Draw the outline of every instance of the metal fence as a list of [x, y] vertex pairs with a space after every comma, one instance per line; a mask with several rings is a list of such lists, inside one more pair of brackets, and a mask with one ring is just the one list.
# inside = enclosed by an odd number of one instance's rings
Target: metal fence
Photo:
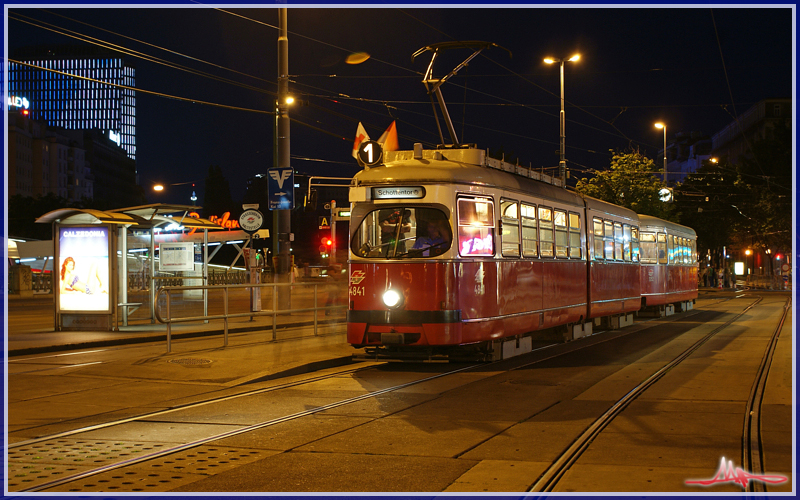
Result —
[[[347, 309], [347, 302], [340, 299], [343, 288], [342, 284], [320, 283], [263, 283], [259, 284], [165, 286], [157, 291], [153, 307], [157, 321], [167, 325], [167, 352], [171, 352], [172, 325], [177, 323], [204, 322], [215, 320], [222, 320], [224, 324], [223, 333], [223, 345], [228, 346], [229, 320], [240, 318], [272, 317], [272, 339], [277, 341], [277, 316], [300, 313], [312, 313], [314, 330], [314, 336], [318, 335], [319, 313], [327, 314], [335, 310]], [[206, 311], [200, 315], [173, 317], [173, 304], [175, 300], [180, 300], [177, 295], [183, 296], [192, 292], [201, 294], [204, 292], [222, 293], [222, 313], [210, 314]], [[272, 308], [267, 310], [231, 312], [230, 307], [231, 294], [240, 291], [249, 292], [254, 290], [271, 292], [259, 300], [259, 305], [269, 304]], [[294, 289], [302, 289], [307, 291], [304, 298], [305, 307], [301, 307], [282, 309], [278, 308], [278, 291], [291, 294]], [[319, 304], [324, 298], [325, 304]]]

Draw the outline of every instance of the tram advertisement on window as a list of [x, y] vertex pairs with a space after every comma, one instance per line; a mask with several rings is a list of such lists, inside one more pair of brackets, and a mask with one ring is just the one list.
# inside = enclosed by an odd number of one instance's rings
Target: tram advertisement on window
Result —
[[57, 230], [58, 296], [59, 312], [110, 312], [109, 280], [110, 274], [110, 255], [109, 226], [59, 226]]

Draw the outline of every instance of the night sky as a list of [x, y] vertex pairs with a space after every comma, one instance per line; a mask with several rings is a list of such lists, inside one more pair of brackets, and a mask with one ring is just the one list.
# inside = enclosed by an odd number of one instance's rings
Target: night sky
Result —
[[[519, 160], [521, 164], [548, 168], [558, 165], [559, 67], [545, 64], [542, 58], [582, 55], [580, 62], [566, 64], [566, 159], [575, 176], [583, 177], [581, 170], [607, 168], [611, 151], [636, 148], [657, 161], [664, 134], [652, 124], [665, 121], [669, 138], [677, 132], [715, 134], [759, 100], [794, 96], [793, 12], [790, 7], [650, 8], [496, 8], [303, 8], [288, 6], [290, 92], [308, 104], [292, 108], [291, 142], [292, 165], [301, 173], [349, 178], [359, 170], [350, 153], [358, 121], [374, 140], [396, 119], [401, 149], [410, 149], [416, 141], [428, 147], [440, 143], [429, 99], [420, 80], [430, 60], [429, 52], [412, 61], [414, 51], [437, 42], [479, 40], [502, 46], [485, 51], [442, 88], [460, 140]], [[147, 191], [155, 182], [174, 183], [196, 182], [200, 204], [208, 166], [219, 165], [230, 183], [234, 200], [243, 198], [247, 178], [273, 167], [273, 101], [277, 86], [277, 7], [218, 10], [198, 5], [181, 8], [86, 8], [10, 9], [6, 50], [28, 45], [84, 43], [72, 37], [90, 37], [166, 62], [162, 65], [135, 57], [137, 89], [137, 165], [140, 181]], [[189, 203], [190, 185], [180, 185], [161, 195], [149, 192], [150, 202]], [[444, 76], [472, 52], [455, 49], [436, 63], [435, 76]], [[345, 64], [348, 54], [367, 51], [371, 59], [356, 65]], [[206, 73], [202, 76], [176, 68], [180, 66]], [[175, 97], [215, 104], [190, 103]]]

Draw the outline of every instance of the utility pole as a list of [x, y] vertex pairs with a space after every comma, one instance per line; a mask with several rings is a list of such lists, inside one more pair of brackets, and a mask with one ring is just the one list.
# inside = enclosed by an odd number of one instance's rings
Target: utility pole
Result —
[[[276, 155], [278, 168], [290, 168], [290, 120], [288, 114], [288, 47], [287, 8], [279, 8], [278, 66], [278, 90], [276, 112]], [[277, 240], [274, 279], [274, 283], [289, 283], [291, 278], [290, 256], [291, 210], [287, 209], [279, 209], [274, 211], [274, 226]], [[289, 287], [278, 287], [277, 305], [279, 309], [291, 309], [291, 293]]]

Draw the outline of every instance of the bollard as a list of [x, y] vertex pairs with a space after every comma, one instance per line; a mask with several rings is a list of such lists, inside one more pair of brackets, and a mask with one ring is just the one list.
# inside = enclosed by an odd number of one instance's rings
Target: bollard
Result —
[[171, 325], [170, 302], [170, 294], [168, 289], [166, 292], [166, 312], [168, 321], [167, 324], [167, 353], [171, 353]]

